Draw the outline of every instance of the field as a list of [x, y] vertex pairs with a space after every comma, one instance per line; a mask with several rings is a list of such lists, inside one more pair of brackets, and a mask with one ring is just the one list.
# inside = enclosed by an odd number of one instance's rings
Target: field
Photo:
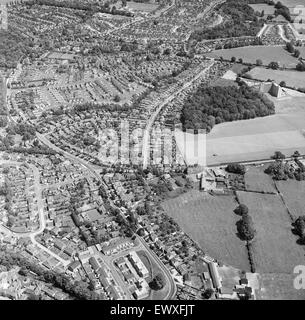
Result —
[[305, 123], [305, 98], [301, 97], [286, 97], [282, 99], [274, 99], [276, 106], [276, 114], [268, 117], [223, 123], [215, 126], [207, 136], [207, 162], [209, 165], [230, 162], [247, 161], [264, 159], [268, 159], [275, 151], [280, 150], [287, 155], [291, 155], [295, 150], [299, 150], [303, 154], [305, 154], [305, 139], [304, 135]]
[[249, 271], [250, 266], [248, 261], [247, 252], [244, 243], [240, 240], [236, 234], [236, 223], [238, 218], [233, 212], [237, 205], [233, 197], [229, 196], [222, 196], [214, 197], [198, 191], [191, 191], [176, 198], [168, 200], [163, 203], [163, 207], [168, 215], [174, 218], [181, 227], [193, 240], [197, 242], [205, 253], [217, 259], [221, 262], [237, 268]]
[[285, 273], [292, 274], [295, 266], [304, 263], [304, 249], [296, 243], [297, 237], [291, 233], [291, 221], [284, 205], [278, 195], [268, 195], [245, 192], [238, 192], [239, 202], [246, 204], [249, 209], [249, 213], [252, 217], [257, 234], [253, 243], [254, 259], [256, 266], [257, 273]]
[[292, 273], [286, 274], [277, 274], [271, 273], [259, 275], [261, 290], [255, 293], [258, 300], [305, 300], [305, 290], [296, 290], [293, 286], [293, 282], [296, 275]]
[[256, 191], [263, 192], [276, 192], [272, 178], [268, 175], [264, 173], [265, 168], [269, 165], [262, 165], [264, 166], [254, 167], [250, 167], [246, 173], [245, 176], [246, 190]]
[[253, 79], [263, 80], [265, 81], [269, 79], [273, 80], [279, 84], [281, 81], [285, 81], [288, 86], [290, 87], [301, 88], [305, 87], [305, 74], [301, 72], [295, 71], [290, 71], [274, 70], [258, 67], [253, 68], [251, 71], [247, 73], [252, 76]]
[[141, 11], [150, 12], [158, 8], [158, 6], [157, 4], [149, 3], [140, 3], [131, 1], [126, 3], [131, 10], [136, 11]]
[[250, 6], [256, 11], [260, 12], [264, 11], [265, 15], [273, 15], [275, 10], [274, 6], [270, 6], [266, 4], [251, 4]]
[[278, 187], [284, 198], [286, 204], [290, 211], [292, 215], [296, 218], [301, 215], [305, 215], [305, 183], [304, 181], [288, 180], [286, 181], [278, 181], [276, 182]]
[[297, 58], [293, 57], [289, 52], [285, 50], [283, 46], [255, 46], [251, 47], [245, 47], [228, 49], [218, 50], [212, 52], [206, 55], [215, 58], [223, 57], [224, 59], [228, 59], [230, 60], [234, 55], [237, 59], [242, 58], [244, 62], [249, 63], [256, 63], [256, 59], [261, 59], [264, 65], [268, 65], [270, 62], [275, 61], [279, 62], [281, 66], [285, 66], [290, 68], [294, 68], [298, 62]]

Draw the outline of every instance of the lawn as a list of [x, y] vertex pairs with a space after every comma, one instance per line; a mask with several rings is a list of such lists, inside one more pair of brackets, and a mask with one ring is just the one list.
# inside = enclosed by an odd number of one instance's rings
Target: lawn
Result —
[[[244, 62], [249, 63], [256, 63], [256, 59], [261, 59], [264, 65], [268, 65], [270, 62], [275, 61], [279, 62], [281, 66], [285, 66], [291, 68], [295, 68], [296, 64], [298, 63], [298, 59], [292, 56], [289, 52], [285, 50], [284, 46], [253, 46], [249, 47], [245, 47], [235, 48], [230, 49], [216, 50], [206, 55], [215, 58], [223, 57], [224, 59], [228, 59], [230, 60], [233, 56], [237, 59], [242, 58]], [[303, 49], [302, 52], [303, 55]]]
[[273, 80], [279, 84], [282, 80], [283, 81], [290, 87], [301, 88], [305, 88], [305, 73], [296, 71], [290, 71], [284, 70], [286, 71], [278, 70], [273, 70], [260, 67], [255, 67], [255, 68], [251, 70], [251, 71], [247, 73], [254, 79], [263, 80], [265, 81], [270, 79]]
[[305, 215], [305, 181], [288, 180], [286, 181], [277, 181], [276, 183], [278, 187], [278, 188], [283, 196], [284, 200], [292, 215], [296, 218], [301, 215]]
[[256, 191], [263, 192], [276, 192], [272, 178], [268, 175], [264, 173], [265, 168], [269, 165], [262, 165], [264, 166], [251, 167], [248, 169], [245, 175], [246, 190]]
[[304, 248], [296, 243], [297, 237], [291, 233], [291, 221], [284, 205], [281, 199], [278, 195], [268, 195], [246, 192], [238, 192], [238, 197], [240, 201], [248, 206], [250, 214], [253, 220], [257, 233], [253, 243], [254, 259], [256, 266], [257, 273], [285, 273], [292, 274], [295, 266], [304, 263]]
[[193, 240], [197, 242], [204, 252], [212, 257], [217, 259], [222, 263], [241, 269], [248, 271], [250, 268], [246, 249], [244, 243], [237, 237], [235, 224], [239, 218], [232, 211], [238, 206], [233, 196], [220, 196], [216, 197], [194, 190], [184, 194], [177, 198], [168, 200], [163, 203], [163, 207], [168, 215], [174, 218], [179, 225]]

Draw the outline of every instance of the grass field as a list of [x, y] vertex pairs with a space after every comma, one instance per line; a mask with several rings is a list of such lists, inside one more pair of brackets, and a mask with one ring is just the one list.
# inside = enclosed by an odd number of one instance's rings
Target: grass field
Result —
[[287, 274], [279, 274], [270, 273], [264, 274], [259, 275], [261, 290], [255, 293], [258, 300], [305, 300], [305, 290], [296, 290], [293, 286], [293, 281], [296, 275], [291, 273]]
[[129, 1], [127, 4], [129, 8], [135, 11], [141, 11], [150, 12], [158, 8], [158, 5], [153, 3], [144, 3]]
[[266, 4], [251, 4], [250, 7], [251, 7], [256, 11], [260, 12], [264, 11], [265, 15], [273, 15], [275, 11], [275, 10], [274, 6], [270, 6]]
[[276, 183], [280, 191], [284, 198], [284, 200], [292, 215], [296, 218], [301, 215], [305, 215], [305, 183], [304, 181], [288, 180], [286, 181], [277, 181]]
[[262, 165], [264, 166], [254, 167], [250, 167], [248, 171], [246, 172], [245, 177], [246, 188], [247, 190], [263, 192], [276, 192], [272, 178], [268, 175], [264, 173], [265, 168], [269, 165]]
[[247, 252], [244, 244], [236, 235], [236, 223], [239, 218], [232, 212], [238, 205], [232, 196], [222, 196], [214, 197], [198, 191], [191, 191], [175, 199], [171, 199], [164, 202], [163, 206], [167, 214], [175, 219], [181, 227], [193, 240], [197, 242], [205, 253], [217, 259], [221, 262], [228, 265], [248, 271], [250, 267], [248, 261]]
[[[162, 270], [159, 267], [149, 256], [146, 251], [140, 250], [137, 253], [139, 257], [144, 264], [148, 270], [151, 276], [147, 279], [145, 279], [149, 282], [159, 273], [163, 274]], [[150, 296], [145, 299], [146, 300], [160, 300], [164, 299], [164, 298], [168, 292], [169, 288], [169, 284], [167, 282], [163, 289], [158, 291], [150, 290]]]
[[[261, 59], [264, 65], [268, 65], [270, 62], [275, 61], [279, 62], [281, 66], [289, 67], [290, 68], [294, 68], [299, 61], [294, 57], [287, 51], [285, 50], [283, 46], [255, 46], [251, 47], [245, 47], [228, 49], [218, 50], [212, 52], [206, 55], [215, 58], [223, 57], [225, 59], [231, 59], [233, 55], [236, 59], [242, 58], [244, 62], [249, 63], [256, 63], [256, 59]], [[303, 49], [301, 53], [303, 55]]]
[[267, 195], [245, 192], [238, 192], [238, 196], [241, 202], [247, 205], [249, 209], [249, 213], [252, 217], [257, 234], [253, 243], [254, 257], [257, 272], [262, 273], [287, 273], [292, 274], [295, 266], [304, 263], [304, 248], [296, 243], [297, 237], [292, 234], [291, 229], [291, 221], [284, 205], [278, 195]]
[[217, 124], [207, 136], [207, 162], [209, 165], [229, 162], [248, 161], [253, 160], [268, 159], [275, 151], [279, 150], [288, 155], [292, 154], [295, 150], [299, 150], [300, 152], [305, 154], [305, 139], [304, 135], [305, 125], [305, 97], [286, 97], [281, 99], [277, 99], [270, 98], [275, 102], [276, 108], [276, 114], [268, 117]]
[[263, 80], [265, 81], [269, 79], [273, 80], [279, 84], [281, 81], [285, 81], [286, 84], [290, 87], [301, 88], [305, 88], [305, 74], [302, 72], [294, 71], [290, 71], [284, 70], [286, 71], [278, 70], [273, 70], [260, 67], [255, 67], [255, 68], [251, 70], [251, 71], [247, 73], [252, 76], [253, 79]]

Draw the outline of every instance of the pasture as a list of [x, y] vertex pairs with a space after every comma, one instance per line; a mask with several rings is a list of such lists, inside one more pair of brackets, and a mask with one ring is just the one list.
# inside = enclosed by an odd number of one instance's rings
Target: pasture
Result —
[[281, 81], [285, 81], [286, 85], [290, 87], [301, 88], [305, 88], [305, 74], [302, 72], [286, 70], [276, 70], [268, 69], [261, 67], [256, 67], [246, 74], [249, 74], [253, 79], [264, 80], [262, 81], [272, 80], [279, 84]]
[[228, 49], [216, 50], [206, 55], [213, 58], [218, 58], [222, 57], [225, 59], [230, 60], [234, 56], [237, 60], [241, 57], [245, 63], [251, 63], [255, 64], [257, 59], [261, 59], [264, 65], [268, 65], [270, 62], [274, 61], [279, 62], [280, 66], [284, 66], [288, 68], [295, 68], [296, 64], [298, 63], [298, 59], [292, 56], [289, 52], [285, 50], [284, 46], [253, 46], [249, 47], [244, 47]]
[[284, 205], [281, 199], [278, 195], [268, 195], [246, 192], [237, 192], [240, 202], [248, 206], [250, 214], [253, 220], [255, 228], [257, 232], [253, 242], [253, 252], [257, 273], [293, 273], [294, 265], [299, 265], [304, 263], [304, 248], [296, 243], [297, 237], [291, 233], [291, 221]]
[[264, 171], [268, 165], [259, 165], [261, 166], [257, 166], [249, 167], [245, 175], [245, 182], [246, 190], [262, 192], [272, 192], [272, 193], [276, 192], [276, 191], [273, 180], [272, 179], [269, 175], [265, 174]]
[[285, 154], [290, 155], [296, 150], [298, 150], [305, 155], [305, 97], [287, 97], [280, 99], [270, 98], [275, 102], [276, 108], [276, 114], [271, 116], [260, 118], [223, 123], [216, 125], [207, 136], [207, 165], [227, 163], [230, 162], [249, 161], [253, 160], [268, 159], [275, 151], [280, 150]]
[[276, 183], [278, 187], [291, 214], [296, 218], [301, 215], [305, 215], [305, 183], [304, 181], [288, 180], [286, 181], [277, 181]]
[[233, 211], [238, 205], [233, 196], [222, 196], [214, 197], [208, 194], [203, 193], [199, 191], [191, 191], [176, 198], [165, 201], [162, 205], [168, 215], [174, 218], [184, 232], [188, 234], [202, 249], [205, 253], [217, 259], [224, 264], [248, 271], [250, 268], [246, 249], [243, 241], [240, 240], [236, 234], [236, 227], [235, 223], [240, 219], [235, 215]]
[[274, 6], [269, 5], [265, 4], [250, 4], [250, 8], [251, 7], [256, 11], [262, 13], [260, 12], [264, 11], [265, 15], [273, 15], [275, 11], [275, 10]]
[[128, 8], [129, 8], [134, 11], [138, 11], [151, 12], [156, 9], [158, 8], [158, 4], [150, 3], [144, 3], [129, 1], [128, 3], [127, 1]]

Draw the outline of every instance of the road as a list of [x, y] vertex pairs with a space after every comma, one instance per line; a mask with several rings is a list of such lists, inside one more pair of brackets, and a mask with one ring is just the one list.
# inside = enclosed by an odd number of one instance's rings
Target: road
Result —
[[206, 68], [202, 70], [194, 77], [189, 81], [185, 83], [182, 87], [165, 99], [157, 108], [154, 112], [149, 119], [147, 123], [144, 131], [142, 147], [143, 165], [143, 169], [146, 169], [149, 163], [150, 149], [150, 133], [153, 125], [157, 117], [163, 108], [176, 97], [176, 96], [189, 87], [212, 67], [214, 63], [214, 59], [211, 59], [212, 63]]
[[138, 241], [142, 243], [143, 246], [148, 252], [155, 262], [160, 267], [167, 279], [168, 284], [169, 282], [170, 288], [170, 289], [167, 295], [164, 299], [165, 300], [171, 300], [175, 297], [177, 290], [177, 288], [173, 278], [170, 272], [153, 250], [151, 250], [145, 240], [138, 236], [137, 237]]

